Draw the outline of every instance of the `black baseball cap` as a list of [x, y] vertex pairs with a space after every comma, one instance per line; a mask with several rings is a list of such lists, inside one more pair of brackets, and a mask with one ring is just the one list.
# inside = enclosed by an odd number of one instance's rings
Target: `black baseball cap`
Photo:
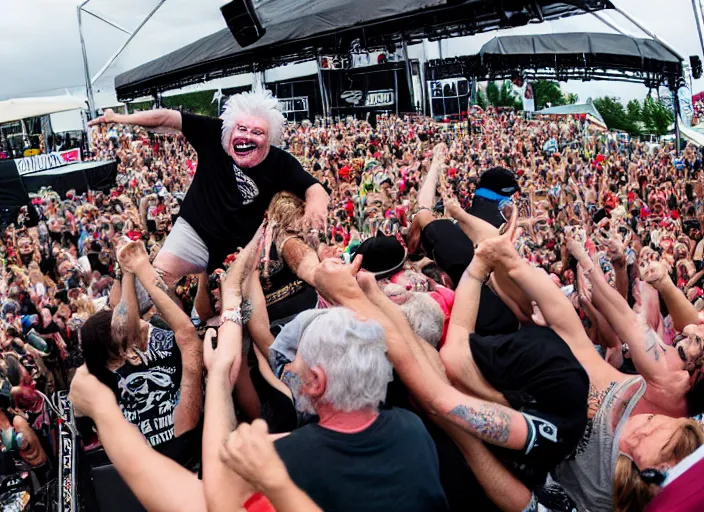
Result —
[[507, 169], [500, 167], [493, 167], [483, 173], [480, 177], [478, 185], [479, 188], [485, 188], [503, 196], [510, 196], [521, 190], [513, 172]]
[[377, 235], [366, 240], [358, 246], [352, 255], [352, 259], [358, 255], [363, 255], [362, 265], [362, 269], [374, 274], [377, 279], [383, 279], [392, 275], [401, 270], [406, 259], [407, 252], [403, 245], [393, 236]]

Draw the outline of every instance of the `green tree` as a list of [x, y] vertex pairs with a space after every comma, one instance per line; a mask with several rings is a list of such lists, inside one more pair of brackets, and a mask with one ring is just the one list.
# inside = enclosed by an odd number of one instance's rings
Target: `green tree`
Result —
[[477, 105], [483, 109], [486, 109], [488, 105], [487, 99], [483, 91], [478, 89], [476, 98], [477, 104]]
[[629, 101], [626, 107], [627, 114], [630, 120], [636, 123], [642, 121], [642, 109], [640, 104], [638, 100], [634, 99]]
[[579, 100], [579, 95], [575, 93], [567, 93], [566, 98], [567, 104], [576, 104]]
[[162, 104], [164, 108], [172, 108], [181, 110], [186, 112], [215, 117], [219, 115], [217, 111], [218, 107], [217, 102], [213, 102], [214, 90], [209, 90], [164, 97], [162, 99]]
[[635, 121], [630, 118], [625, 108], [618, 98], [610, 97], [603, 97], [594, 100], [594, 105], [602, 116], [608, 128], [614, 130], [618, 130], [626, 132], [632, 135], [637, 135], [640, 131]]
[[500, 86], [495, 82], [488, 82], [486, 89], [486, 97], [489, 104], [495, 107], [509, 107], [518, 110], [522, 110], [522, 100], [514, 93], [511, 81], [505, 81]]
[[545, 80], [536, 80], [532, 85], [536, 106], [536, 110], [540, 110], [549, 106], [553, 107], [568, 104], [567, 99], [563, 93], [560, 85], [558, 82]]
[[674, 113], [660, 100], [656, 101], [652, 97], [648, 97], [643, 101], [642, 112], [642, 120], [646, 132], [661, 136], [668, 134], [670, 125], [674, 123]]

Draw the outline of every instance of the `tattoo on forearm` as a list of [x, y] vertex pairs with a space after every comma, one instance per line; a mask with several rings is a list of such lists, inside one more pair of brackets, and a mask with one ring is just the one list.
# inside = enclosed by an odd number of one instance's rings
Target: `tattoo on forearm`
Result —
[[166, 293], [170, 292], [168, 287], [165, 283], [163, 279], [163, 277], [164, 271], [160, 269], [155, 269], [156, 273], [155, 281], [154, 282], [157, 287]]
[[124, 300], [120, 302], [115, 310], [114, 315], [118, 317], [128, 316], [127, 315], [128, 310], [126, 300], [125, 302]]
[[510, 418], [509, 414], [496, 405], [483, 405], [477, 409], [464, 405], [458, 405], [448, 413], [448, 415], [457, 417], [463, 420], [471, 430], [488, 441], [492, 441], [498, 443], [507, 443], [510, 432]]
[[651, 329], [648, 329], [647, 333], [646, 348], [646, 352], [653, 352], [654, 357], [656, 361], [659, 361], [660, 356], [659, 347], [659, 338], [655, 332]]

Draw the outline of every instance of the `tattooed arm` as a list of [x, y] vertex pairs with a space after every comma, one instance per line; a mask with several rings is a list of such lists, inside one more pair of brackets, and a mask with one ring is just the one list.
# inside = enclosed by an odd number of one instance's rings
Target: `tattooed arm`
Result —
[[193, 429], [198, 425], [203, 408], [202, 378], [203, 366], [202, 344], [190, 319], [167, 294], [168, 288], [156, 271], [148, 261], [145, 252], [142, 264], [136, 266], [135, 270], [138, 278], [150, 296], [155, 305], [175, 334], [175, 339], [181, 354], [182, 374], [180, 393], [180, 400], [174, 412], [174, 423], [175, 435], [178, 436]]
[[114, 311], [111, 324], [113, 337], [121, 342], [124, 347], [138, 347], [143, 348], [141, 332], [141, 323], [138, 310], [138, 304], [135, 287], [135, 275], [129, 272], [125, 272], [122, 279], [121, 288], [121, 298]]
[[455, 389], [440, 375], [423, 350], [410, 335], [403, 336], [391, 319], [359, 290], [358, 294], [334, 297], [338, 303], [353, 310], [362, 317], [374, 320], [380, 323], [385, 333], [389, 357], [400, 377], [422, 409], [432, 415], [436, 415], [484, 441], [499, 446], [516, 450], [522, 450], [527, 448], [529, 433], [528, 422], [522, 414], [507, 407], [468, 396]]
[[473, 473], [489, 498], [503, 511], [520, 512], [527, 510], [538, 510], [529, 508], [530, 504], [534, 502], [534, 497], [529, 489], [508, 470], [480, 440], [452, 424], [446, 422], [436, 421], [439, 425], [452, 439], [459, 448]]
[[592, 287], [592, 302], [595, 307], [605, 318], [621, 341], [628, 344], [630, 356], [638, 372], [650, 382], [655, 381], [665, 385], [672, 375], [665, 357], [665, 347], [657, 334], [629, 306], [627, 302], [618, 291], [611, 287], [606, 280], [599, 265], [594, 264], [583, 250], [579, 251], [573, 248], [576, 257], [583, 268]]

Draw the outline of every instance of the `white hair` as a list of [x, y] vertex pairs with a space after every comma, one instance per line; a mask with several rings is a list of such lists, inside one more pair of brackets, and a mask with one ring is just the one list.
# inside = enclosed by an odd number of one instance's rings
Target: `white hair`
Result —
[[329, 404], [337, 410], [347, 412], [357, 411], [367, 408], [376, 408], [385, 400], [388, 383], [393, 380], [391, 363], [386, 354], [386, 342], [384, 332], [380, 324], [375, 321], [363, 321], [357, 318], [351, 310], [344, 308], [334, 308], [312, 320], [301, 337], [298, 351], [308, 368], [319, 367], [325, 371], [327, 382], [325, 391], [320, 401]]
[[406, 317], [414, 333], [436, 349], [442, 337], [444, 325], [445, 316], [439, 304], [428, 294], [416, 292], [400, 307]]
[[222, 146], [229, 155], [231, 151], [230, 144], [231, 137], [237, 121], [244, 116], [251, 116], [264, 119], [267, 124], [269, 141], [271, 145], [280, 145], [282, 141], [282, 129], [286, 120], [281, 111], [280, 105], [278, 101], [269, 90], [257, 90], [250, 92], [246, 92], [233, 95], [226, 101], [224, 110], [220, 118], [223, 122], [221, 140]]

